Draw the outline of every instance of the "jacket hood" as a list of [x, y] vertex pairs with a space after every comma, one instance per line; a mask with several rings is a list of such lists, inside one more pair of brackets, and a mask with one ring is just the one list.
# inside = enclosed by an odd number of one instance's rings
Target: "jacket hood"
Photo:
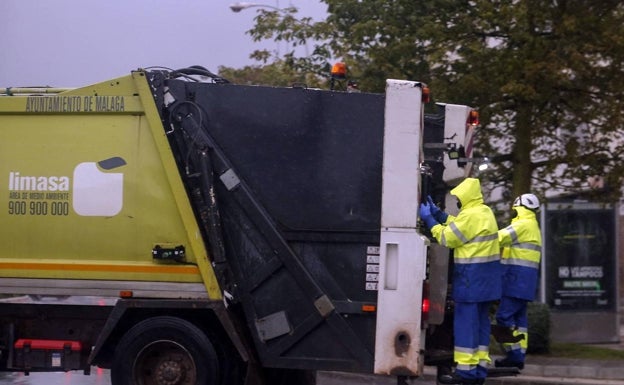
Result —
[[512, 222], [523, 219], [536, 219], [536, 215], [535, 212], [522, 206], [514, 206], [513, 208], [518, 214], [514, 219], [513, 217]]
[[468, 206], [472, 204], [478, 204], [483, 203], [483, 198], [480, 183], [478, 179], [474, 178], [465, 178], [460, 184], [450, 191], [450, 194], [456, 196], [462, 204], [462, 208]]

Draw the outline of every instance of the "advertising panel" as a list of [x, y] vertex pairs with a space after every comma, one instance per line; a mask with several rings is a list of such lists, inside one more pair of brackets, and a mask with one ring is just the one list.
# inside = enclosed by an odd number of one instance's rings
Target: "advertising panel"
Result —
[[617, 303], [616, 222], [614, 207], [588, 203], [557, 203], [547, 205], [543, 213], [544, 249], [545, 299], [551, 309], [565, 311], [614, 311]]

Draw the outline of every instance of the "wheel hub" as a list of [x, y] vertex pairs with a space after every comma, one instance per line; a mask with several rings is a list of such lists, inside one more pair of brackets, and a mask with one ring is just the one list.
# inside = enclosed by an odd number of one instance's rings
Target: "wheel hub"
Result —
[[169, 360], [162, 363], [158, 366], [157, 373], [158, 384], [165, 385], [174, 385], [181, 384], [186, 376], [186, 372], [183, 366], [178, 362]]

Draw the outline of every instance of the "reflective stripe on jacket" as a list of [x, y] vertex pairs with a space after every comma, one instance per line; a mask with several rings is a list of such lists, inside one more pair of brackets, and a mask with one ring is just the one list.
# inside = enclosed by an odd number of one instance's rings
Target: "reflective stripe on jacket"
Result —
[[456, 217], [449, 215], [445, 224], [435, 225], [431, 230], [432, 234], [440, 244], [454, 250], [453, 297], [456, 301], [474, 302], [489, 301], [499, 299], [501, 294], [500, 257], [500, 250], [497, 233], [498, 227], [494, 216], [490, 208], [484, 204], [479, 181], [473, 178], [467, 178], [452, 190], [451, 194], [456, 196], [462, 204], [461, 210]]
[[518, 214], [506, 228], [499, 230], [498, 235], [500, 245], [503, 249], [501, 261], [503, 268], [503, 295], [531, 301], [535, 299], [537, 289], [539, 268], [541, 257], [541, 250], [542, 242], [540, 229], [534, 212], [521, 206], [514, 207]]

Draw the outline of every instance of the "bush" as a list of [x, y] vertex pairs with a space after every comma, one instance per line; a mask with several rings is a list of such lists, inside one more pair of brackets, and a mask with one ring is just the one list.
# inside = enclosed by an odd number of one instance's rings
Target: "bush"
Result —
[[528, 304], [528, 329], [529, 333], [527, 354], [544, 354], [550, 352], [550, 311], [547, 304], [536, 302], [532, 302]]

